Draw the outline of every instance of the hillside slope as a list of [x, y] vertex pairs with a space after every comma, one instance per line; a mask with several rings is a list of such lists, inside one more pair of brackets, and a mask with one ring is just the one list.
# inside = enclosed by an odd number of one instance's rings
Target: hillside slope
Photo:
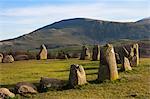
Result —
[[137, 40], [144, 39], [149, 39], [150, 35], [150, 18], [145, 19], [137, 21], [138, 22], [128, 22], [124, 23], [120, 22], [115, 22], [107, 21], [97, 20], [82, 18], [74, 18], [76, 19], [61, 20], [63, 21], [56, 22], [52, 24], [45, 26], [34, 31], [30, 33], [13, 39], [0, 41], [0, 45], [1, 51], [6, 50], [29, 50], [39, 48], [40, 45], [42, 44], [46, 44], [48, 48], [53, 48], [67, 46], [76, 46], [86, 44], [88, 44], [103, 43], [114, 40], [125, 39]]

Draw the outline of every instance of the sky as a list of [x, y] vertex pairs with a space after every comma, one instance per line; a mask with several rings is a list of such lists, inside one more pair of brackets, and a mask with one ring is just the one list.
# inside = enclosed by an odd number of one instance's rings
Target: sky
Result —
[[65, 19], [76, 18], [89, 18], [101, 20], [117, 21], [122, 22], [134, 22], [143, 18], [150, 17], [150, 0], [0, 0], [0, 40], [3, 40], [12, 38], [20, 36], [31, 32], [39, 28], [52, 23], [58, 21]]

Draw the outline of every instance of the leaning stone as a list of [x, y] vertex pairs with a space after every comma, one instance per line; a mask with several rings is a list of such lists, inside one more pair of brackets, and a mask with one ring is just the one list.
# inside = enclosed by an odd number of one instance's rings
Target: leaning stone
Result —
[[3, 58], [3, 54], [1, 52], [0, 54], [0, 63], [2, 63]]
[[16, 95], [8, 90], [10, 89], [4, 88], [0, 88], [0, 99], [5, 99], [14, 98], [15, 96]]
[[103, 59], [100, 59], [100, 64], [98, 74], [98, 81], [103, 81], [107, 79], [110, 80], [115, 80], [119, 78], [117, 69], [117, 65], [115, 55], [114, 49], [112, 45], [110, 44], [105, 44], [107, 45], [103, 47], [101, 51], [101, 55], [103, 56]]
[[39, 59], [43, 60], [46, 59], [47, 59], [47, 50], [44, 44], [42, 46], [41, 44], [40, 52], [39, 53], [39, 57], [38, 55]]
[[45, 77], [41, 77], [40, 84], [40, 88], [41, 92], [43, 92], [53, 89], [58, 89], [64, 87], [66, 83], [62, 80], [51, 78]]
[[122, 64], [123, 64], [124, 58], [125, 57], [127, 57], [127, 59], [130, 55], [128, 51], [125, 47], [121, 47], [119, 51], [119, 55], [121, 63]]
[[129, 53], [127, 49], [124, 47], [123, 46], [122, 52], [123, 56], [128, 57], [129, 57]]
[[92, 60], [95, 61], [99, 60], [100, 58], [100, 49], [99, 45], [95, 45], [93, 49]]
[[90, 58], [90, 53], [88, 48], [84, 46], [83, 45], [82, 50], [80, 57], [80, 60], [89, 60]]
[[33, 85], [33, 84], [26, 82], [20, 82], [16, 84], [15, 89], [16, 93], [23, 95], [28, 94], [33, 94], [37, 93], [37, 89], [36, 86]]
[[11, 55], [6, 55], [3, 59], [3, 63], [12, 63], [14, 60], [13, 56]]
[[75, 87], [77, 85], [83, 85], [87, 83], [86, 78], [86, 76], [83, 66], [75, 64], [71, 65], [70, 69], [69, 80], [69, 84], [71, 87]]
[[130, 67], [130, 63], [128, 59], [129, 58], [124, 57], [123, 68], [124, 71], [132, 70], [131, 65]]

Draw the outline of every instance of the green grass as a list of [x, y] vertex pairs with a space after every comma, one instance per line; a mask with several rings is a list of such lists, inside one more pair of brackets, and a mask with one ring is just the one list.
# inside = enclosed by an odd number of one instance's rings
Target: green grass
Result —
[[[13, 63], [0, 63], [0, 83], [2, 87], [8, 87], [8, 88], [12, 87], [18, 82], [22, 81], [26, 81], [34, 83], [39, 83], [40, 77], [45, 77], [56, 78], [64, 80], [68, 80], [69, 74], [70, 65], [73, 64], [80, 64], [84, 66], [86, 73], [88, 82], [90, 82], [88, 84], [80, 88], [64, 90], [63, 91], [59, 91], [53, 90], [55, 91], [49, 91], [45, 93], [39, 93], [35, 95], [33, 95], [29, 98], [38, 99], [86, 99], [104, 99], [102, 98], [109, 99], [124, 99], [129, 98], [133, 99], [134, 94], [136, 98], [141, 99], [146, 99], [150, 98], [150, 71], [150, 65], [149, 63], [150, 59], [146, 58], [144, 58], [140, 60], [140, 65], [137, 67], [133, 67], [133, 70], [128, 72], [119, 72], [119, 75], [120, 79], [116, 81], [112, 82], [110, 81], [106, 81], [102, 83], [98, 84], [94, 81], [98, 78], [96, 73], [98, 72], [99, 61], [92, 61], [86, 60], [84, 61], [75, 59], [63, 60], [38, 60], [20, 61], [16, 61]], [[18, 98], [24, 98], [22, 97], [18, 95]]]

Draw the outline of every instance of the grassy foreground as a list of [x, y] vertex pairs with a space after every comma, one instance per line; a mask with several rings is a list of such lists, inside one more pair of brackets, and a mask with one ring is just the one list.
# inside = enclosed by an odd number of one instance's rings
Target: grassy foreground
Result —
[[[98, 71], [99, 61], [91, 61], [87, 60], [83, 61], [75, 59], [65, 60], [37, 60], [21, 61], [17, 61], [13, 63], [0, 63], [0, 83], [1, 87], [6, 87], [10, 88], [14, 86], [17, 82], [25, 81], [35, 83], [39, 83], [40, 77], [45, 77], [56, 78], [64, 80], [68, 80], [69, 74], [70, 65], [73, 64], [78, 64], [83, 65], [86, 72], [88, 83], [89, 81], [88, 85], [86, 85], [80, 88], [75, 89], [71, 89], [60, 91], [49, 91], [45, 93], [39, 93], [35, 95], [33, 95], [29, 98], [36, 99], [104, 99], [102, 98], [109, 99], [124, 99], [128, 98], [134, 99], [132, 98], [146, 99], [150, 98], [150, 62], [149, 64], [150, 59], [146, 58], [142, 58], [144, 59], [140, 59], [140, 65], [137, 67], [133, 67], [133, 70], [128, 72], [119, 72], [120, 79], [116, 81], [113, 82], [107, 81], [103, 83], [98, 84], [93, 81], [96, 80]], [[18, 95], [17, 94], [18, 98], [25, 98]]]

